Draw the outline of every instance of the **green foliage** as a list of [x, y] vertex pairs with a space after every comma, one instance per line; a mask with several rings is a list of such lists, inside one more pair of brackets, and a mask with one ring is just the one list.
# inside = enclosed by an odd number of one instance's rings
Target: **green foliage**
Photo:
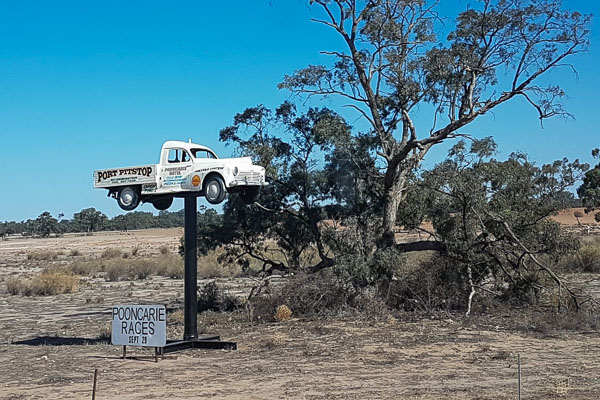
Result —
[[[520, 96], [531, 104], [541, 120], [557, 115], [568, 115], [560, 102], [566, 93], [556, 84], [544, 86], [538, 81], [554, 69], [568, 65], [568, 59], [575, 54], [587, 51], [589, 44], [591, 16], [563, 10], [561, 0], [485, 1], [476, 2], [458, 15], [453, 26], [448, 25], [448, 20], [440, 18], [438, 12], [441, 2], [411, 1], [350, 1], [310, 1], [320, 12], [313, 20], [328, 27], [334, 35], [338, 35], [345, 46], [335, 51], [322, 51], [333, 59], [327, 65], [310, 65], [284, 77], [279, 87], [308, 96], [337, 97], [363, 117], [369, 126], [368, 134], [375, 142], [381, 171], [377, 171], [382, 189], [383, 245], [393, 245], [397, 206], [409, 187], [412, 175], [432, 146], [460, 136], [459, 130], [500, 105]], [[419, 115], [419, 125], [412, 120], [425, 104], [433, 111], [428, 118], [432, 122], [421, 131], [423, 116]], [[444, 39], [435, 32], [449, 32]]]
[[[65, 219], [58, 221], [47, 212], [40, 215], [37, 219], [18, 222], [14, 221], [0, 222], [0, 236], [15, 234], [36, 235], [47, 236], [51, 234], [58, 235], [71, 232], [92, 232], [102, 230], [118, 230], [160, 228], [183, 227], [184, 214], [183, 210], [175, 212], [162, 211], [157, 215], [147, 212], [133, 212], [122, 215], [118, 215], [109, 220], [102, 212], [91, 207], [74, 214], [73, 220]], [[200, 220], [202, 213], [207, 212], [217, 215], [213, 209], [204, 210], [201, 208], [199, 215]], [[63, 214], [59, 214], [60, 219]]]
[[37, 217], [38, 218], [34, 221], [33, 228], [34, 233], [35, 233], [42, 237], [48, 237], [52, 234], [61, 234], [61, 228], [56, 218], [52, 217], [51, 212], [45, 211]]
[[214, 281], [211, 281], [203, 286], [199, 291], [197, 306], [198, 312], [209, 311], [232, 311], [240, 307], [240, 303], [238, 299], [222, 291]]
[[90, 233], [99, 230], [102, 226], [107, 220], [106, 215], [99, 211], [94, 208], [86, 208], [77, 213], [74, 214], [73, 219], [73, 223], [80, 226], [80, 230]]
[[600, 273], [600, 247], [592, 244], [586, 244], [576, 251], [570, 253], [562, 257], [561, 258], [558, 264], [558, 268], [563, 271], [570, 272], [577, 272]]
[[[588, 212], [600, 208], [600, 163], [590, 170], [585, 174], [582, 185], [578, 188], [577, 192]], [[591, 152], [594, 157], [598, 158], [600, 154], [600, 149], [595, 149]], [[600, 213], [595, 215], [595, 219], [600, 222]]]
[[[487, 143], [475, 140], [469, 150], [464, 142], [459, 142], [449, 151], [449, 158], [430, 171], [424, 172], [417, 184], [418, 189], [412, 190], [405, 201], [424, 210], [422, 216], [433, 223], [436, 238], [445, 245], [445, 256], [453, 261], [457, 271], [461, 271], [457, 283], [463, 287], [468, 280], [468, 267], [471, 271], [473, 284], [477, 286], [487, 285], [498, 292], [523, 292], [523, 288], [535, 288], [540, 286], [539, 267], [530, 259], [530, 254], [546, 257], [555, 261], [561, 256], [579, 247], [578, 240], [560, 230], [558, 224], [547, 218], [565, 207], [564, 196], [557, 195], [573, 184], [588, 167], [576, 161], [570, 163], [565, 159], [538, 168], [522, 154], [514, 154], [506, 161], [499, 161], [489, 158], [495, 148], [492, 142]], [[416, 224], [411, 218], [405, 224]]]
[[345, 220], [343, 225], [339, 230], [331, 229], [327, 230], [324, 235], [327, 244], [330, 250], [335, 256], [336, 263], [333, 268], [334, 275], [345, 285], [357, 292], [370, 287], [375, 287], [381, 292], [385, 292], [391, 281], [396, 277], [398, 271], [406, 264], [406, 256], [395, 248], [379, 248], [376, 244], [378, 237], [380, 222], [371, 218], [358, 216]]
[[[261, 106], [250, 108], [234, 117], [234, 125], [221, 130], [221, 140], [237, 145], [241, 153], [252, 157], [269, 171], [270, 185], [263, 189], [260, 200], [260, 206], [247, 206], [238, 196], [232, 195], [224, 208], [224, 217], [219, 221], [207, 221], [199, 226], [199, 244], [202, 255], [219, 246], [224, 246], [226, 251], [221, 260], [230, 263], [238, 263], [246, 270], [249, 266], [248, 257], [258, 260], [266, 271], [306, 268], [307, 254], [316, 249], [320, 265], [332, 263], [322, 241], [323, 221], [328, 218], [351, 214], [373, 202], [369, 200], [376, 185], [367, 185], [363, 168], [374, 170], [374, 161], [368, 152], [372, 150], [371, 143], [363, 138], [355, 139], [350, 136], [350, 128], [341, 117], [327, 109], [310, 108], [304, 113], [298, 113], [295, 106], [286, 102], [273, 111]], [[276, 129], [280, 131], [278, 136], [272, 133]]]

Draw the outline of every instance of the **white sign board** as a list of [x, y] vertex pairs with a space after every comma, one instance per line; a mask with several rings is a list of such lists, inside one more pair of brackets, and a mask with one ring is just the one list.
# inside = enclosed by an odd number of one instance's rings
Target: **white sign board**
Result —
[[112, 307], [112, 332], [111, 341], [113, 345], [136, 346], [161, 347], [165, 346], [166, 342], [166, 309], [164, 305], [117, 305]]

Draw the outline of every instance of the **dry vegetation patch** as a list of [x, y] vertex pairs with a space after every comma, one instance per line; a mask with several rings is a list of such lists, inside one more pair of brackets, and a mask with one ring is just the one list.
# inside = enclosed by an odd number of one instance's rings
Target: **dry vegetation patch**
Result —
[[153, 258], [123, 258], [122, 256], [118, 258], [106, 258], [87, 260], [74, 261], [67, 266], [70, 271], [78, 275], [85, 276], [103, 276], [108, 281], [135, 280], [142, 280], [147, 278], [152, 275], [165, 276], [175, 279], [179, 279], [183, 277], [183, 261], [180, 257], [172, 255], [163, 255]]
[[27, 254], [27, 258], [28, 260], [37, 261], [52, 261], [57, 259], [59, 255], [59, 252], [46, 250], [48, 251], [38, 251], [30, 253]]
[[45, 296], [69, 293], [73, 293], [77, 291], [79, 283], [79, 278], [70, 271], [62, 269], [47, 269], [30, 279], [11, 277], [7, 279], [5, 283], [8, 293], [13, 295], [20, 294], [27, 296]]

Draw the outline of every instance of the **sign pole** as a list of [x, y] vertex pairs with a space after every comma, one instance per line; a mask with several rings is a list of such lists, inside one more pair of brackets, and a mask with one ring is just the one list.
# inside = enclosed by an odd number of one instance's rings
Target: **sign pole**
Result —
[[[184, 334], [182, 340], [166, 340], [166, 323], [164, 328], [165, 336], [165, 344], [159, 346], [148, 343], [144, 343], [144, 338], [139, 340], [143, 343], [138, 343], [137, 336], [135, 338], [136, 345], [151, 345], [155, 347], [155, 362], [159, 357], [164, 358], [164, 355], [170, 353], [192, 348], [237, 350], [237, 342], [221, 341], [219, 336], [215, 335], [208, 335], [198, 336], [197, 321], [197, 195], [189, 195], [184, 197], [184, 314]], [[153, 307], [139, 305], [130, 307]]]
[[183, 340], [198, 340], [197, 325], [197, 200], [196, 196], [186, 196], [184, 199], [184, 246], [185, 259], [184, 274], [184, 335]]

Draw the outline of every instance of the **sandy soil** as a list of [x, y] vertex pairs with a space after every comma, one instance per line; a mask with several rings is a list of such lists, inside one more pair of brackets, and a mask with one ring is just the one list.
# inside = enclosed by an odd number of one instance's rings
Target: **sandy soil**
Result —
[[[550, 336], [511, 330], [505, 317], [477, 321], [449, 315], [437, 320], [413, 320], [410, 314], [367, 321], [349, 317], [335, 320], [308, 321], [294, 320], [285, 323], [250, 325], [242, 313], [230, 314], [203, 313], [199, 318], [200, 332], [220, 334], [224, 339], [238, 342], [238, 351], [216, 351], [188, 350], [154, 364], [150, 349], [131, 349], [132, 359], [120, 360], [121, 348], [107, 344], [98, 338], [107, 333], [110, 325], [109, 306], [120, 303], [164, 303], [171, 309], [182, 306], [183, 281], [156, 276], [144, 281], [107, 282], [101, 277], [84, 278], [78, 293], [44, 297], [9, 296], [0, 282], [0, 399], [90, 399], [94, 369], [100, 371], [96, 399], [190, 399], [194, 398], [247, 399], [515, 399], [517, 395], [517, 354], [522, 355], [523, 399], [600, 399], [600, 333], [585, 331]], [[52, 239], [13, 239], [0, 243], [0, 281], [11, 275], [29, 275], [48, 264], [27, 260], [27, 253], [42, 249], [64, 252], [54, 264], [68, 263], [71, 259], [96, 257], [109, 246], [125, 250], [137, 246], [144, 255], [157, 254], [160, 245], [176, 250], [182, 231], [177, 229], [75, 236]], [[220, 280], [220, 284], [236, 292], [250, 284], [243, 280]], [[181, 321], [169, 320], [170, 338], [180, 338]], [[78, 249], [82, 254], [75, 257], [67, 255], [71, 249]]]
[[[585, 208], [572, 208], [561, 211], [557, 215], [552, 218], [564, 226], [583, 224], [593, 226], [597, 226], [598, 224], [594, 218], [599, 211], [587, 213], [585, 212]], [[582, 215], [582, 217], [576, 218], [574, 213], [578, 213], [578, 215]]]

